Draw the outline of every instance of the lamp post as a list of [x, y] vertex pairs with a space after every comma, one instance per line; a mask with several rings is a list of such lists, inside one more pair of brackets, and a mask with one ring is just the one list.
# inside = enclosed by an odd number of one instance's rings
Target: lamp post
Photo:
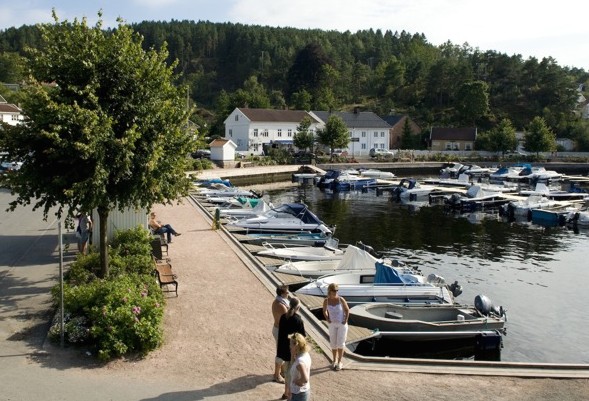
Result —
[[64, 323], [64, 291], [63, 268], [63, 247], [62, 228], [61, 215], [58, 219], [58, 235], [59, 257], [59, 271], [60, 293], [60, 344], [63, 349], [64, 347], [65, 340]]

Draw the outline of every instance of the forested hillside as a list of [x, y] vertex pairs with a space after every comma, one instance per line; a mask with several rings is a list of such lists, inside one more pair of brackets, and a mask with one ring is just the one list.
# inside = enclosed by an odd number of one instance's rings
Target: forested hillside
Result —
[[[542, 117], [557, 136], [575, 139], [583, 147], [589, 148], [589, 127], [579, 118], [579, 86], [589, 87], [589, 73], [582, 69], [563, 68], [553, 59], [524, 59], [519, 55], [507, 55], [494, 50], [485, 51], [451, 43], [435, 46], [429, 43], [425, 35], [404, 32], [369, 30], [354, 33], [191, 21], [143, 22], [131, 26], [144, 37], [144, 47], [159, 48], [167, 43], [171, 63], [175, 60], [183, 81], [189, 83], [191, 99], [195, 102], [198, 112], [194, 119], [213, 134], [222, 132], [222, 121], [235, 106], [333, 110], [348, 110], [355, 106], [383, 115], [394, 114], [407, 114], [424, 129], [434, 126], [477, 126], [483, 132], [494, 127], [503, 119], [509, 119], [517, 130], [524, 130], [535, 117]], [[15, 53], [24, 57], [24, 46], [37, 46], [38, 34], [34, 27], [22, 27], [0, 31], [0, 81], [9, 82], [17, 80], [24, 69], [18, 68]]]

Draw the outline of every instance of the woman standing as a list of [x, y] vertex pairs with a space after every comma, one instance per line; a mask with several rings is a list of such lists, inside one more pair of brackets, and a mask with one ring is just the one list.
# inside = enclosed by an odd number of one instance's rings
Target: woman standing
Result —
[[305, 337], [298, 333], [295, 333], [289, 336], [290, 342], [290, 348], [293, 361], [290, 370], [290, 385], [291, 401], [308, 401], [310, 396], [310, 380], [311, 358], [309, 354], [309, 349]]
[[300, 300], [293, 296], [289, 301], [289, 308], [287, 312], [280, 317], [279, 325], [277, 347], [277, 352], [276, 357], [285, 362], [287, 376], [285, 382], [285, 390], [282, 396], [282, 399], [288, 399], [289, 395], [290, 373], [289, 375], [290, 369], [291, 356], [289, 335], [296, 333], [306, 336], [304, 325], [304, 323], [298, 313], [300, 306]]
[[332, 368], [337, 371], [342, 370], [342, 360], [348, 329], [349, 306], [343, 297], [338, 296], [338, 285], [332, 282], [328, 287], [328, 295], [323, 304], [323, 314], [329, 325], [329, 329], [330, 345], [332, 349], [333, 359], [333, 363]]

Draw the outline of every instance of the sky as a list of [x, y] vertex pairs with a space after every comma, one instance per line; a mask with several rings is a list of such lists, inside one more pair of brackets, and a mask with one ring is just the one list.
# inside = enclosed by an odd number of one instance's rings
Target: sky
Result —
[[52, 22], [51, 11], [54, 7], [60, 20], [86, 17], [91, 25], [96, 23], [98, 11], [102, 9], [105, 26], [116, 27], [116, 19], [120, 17], [127, 22], [184, 20], [238, 23], [256, 25], [356, 32], [360, 30], [376, 29], [423, 34], [430, 44], [437, 45], [450, 41], [456, 45], [466, 44], [481, 51], [492, 50], [510, 55], [519, 54], [525, 59], [551, 57], [561, 66], [577, 67], [589, 71], [589, 0], [563, 0], [557, 1], [537, 0], [298, 0], [96, 0], [24, 0], [16, 1], [0, 0], [0, 30], [38, 23]]

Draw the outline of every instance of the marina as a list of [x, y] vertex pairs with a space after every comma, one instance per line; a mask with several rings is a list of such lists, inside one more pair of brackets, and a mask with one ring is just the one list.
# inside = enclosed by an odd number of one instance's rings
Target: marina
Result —
[[[324, 221], [337, 226], [336, 235], [344, 243], [351, 243], [355, 240], [362, 239], [380, 251], [386, 251], [392, 256], [405, 260], [410, 264], [419, 264], [425, 270], [424, 265], [449, 279], [458, 278], [463, 283], [466, 278], [465, 292], [468, 299], [472, 299], [473, 291], [484, 292], [506, 305], [510, 313], [507, 336], [501, 359], [505, 361], [584, 363], [588, 360], [585, 354], [567, 350], [563, 341], [550, 345], [548, 340], [539, 339], [541, 323], [549, 326], [556, 325], [556, 322], [535, 323], [513, 318], [520, 315], [518, 302], [506, 302], [504, 296], [508, 290], [505, 284], [498, 283], [497, 272], [503, 269], [514, 269], [519, 273], [508, 281], [515, 280], [516, 287], [521, 287], [522, 276], [535, 272], [529, 265], [539, 264], [536, 258], [542, 259], [542, 252], [556, 253], [557, 249], [541, 250], [538, 255], [532, 255], [532, 260], [511, 260], [514, 256], [506, 255], [503, 268], [494, 266], [502, 264], [498, 257], [495, 261], [492, 255], [477, 255], [480, 250], [475, 249], [472, 255], [464, 255], [466, 261], [462, 263], [456, 261], [456, 256], [451, 248], [455, 247], [468, 249], [468, 245], [460, 242], [443, 246], [451, 250], [445, 255], [440, 254], [443, 250], [432, 251], [437, 247], [435, 240], [443, 242], [443, 238], [428, 238], [427, 233], [419, 230], [426, 240], [434, 240], [427, 250], [410, 249], [408, 255], [402, 255], [409, 250], [384, 245], [385, 240], [398, 237], [400, 231], [405, 234], [414, 229], [415, 222], [406, 225], [406, 213], [417, 215], [423, 208], [425, 216], [445, 219], [440, 234], [455, 231], [459, 234], [461, 230], [452, 230], [457, 225], [464, 226], [460, 221], [476, 221], [475, 225], [468, 223], [475, 229], [473, 241], [478, 242], [476, 225], [495, 227], [495, 223], [519, 231], [524, 227], [536, 241], [535, 235], [546, 227], [535, 227], [528, 223], [504, 222], [496, 215], [477, 217], [466, 215], [457, 216], [440, 211], [440, 207], [415, 208], [407, 204], [393, 202], [387, 197], [376, 197], [373, 191], [366, 192], [358, 191], [341, 192], [320, 190], [312, 186], [295, 185], [275, 191], [270, 190], [266, 193], [276, 205], [283, 201], [303, 201]], [[362, 236], [371, 231], [375, 231], [374, 217], [366, 216], [366, 223], [358, 225], [358, 217], [353, 212], [366, 207], [369, 202], [373, 207], [376, 201], [379, 214], [378, 220], [388, 228], [395, 224], [398, 230], [388, 229], [385, 238], [372, 232], [372, 237]], [[546, 299], [553, 307], [554, 289], [554, 283], [547, 285], [546, 293], [542, 292], [545, 271], [540, 270], [536, 285], [527, 281], [523, 287], [531, 294], [540, 294], [539, 299]], [[567, 323], [567, 332], [559, 333], [559, 339], [569, 338], [568, 342], [577, 343], [586, 335], [580, 326], [570, 325], [570, 317], [563, 314]], [[564, 227], [556, 233], [548, 232], [545, 235], [578, 235]], [[486, 264], [492, 265], [490, 276], [486, 277], [483, 271]], [[389, 212], [387, 218], [395, 220], [401, 217], [402, 221], [386, 222], [382, 212]], [[337, 214], [333, 209], [346, 209], [345, 213]], [[481, 277], [477, 277], [473, 270], [481, 271]], [[533, 303], [530, 310], [535, 311], [538, 305]], [[350, 226], [354, 227], [354, 239], [350, 232]], [[518, 255], [518, 249], [510, 251]], [[566, 259], [571, 260], [572, 255], [567, 255]], [[474, 259], [475, 263], [466, 267]], [[491, 262], [485, 259], [492, 256]], [[574, 241], [568, 247], [575, 246]], [[579, 296], [586, 296], [579, 291]], [[459, 268], [458, 277], [455, 270]], [[520, 342], [520, 336], [525, 340]]]

